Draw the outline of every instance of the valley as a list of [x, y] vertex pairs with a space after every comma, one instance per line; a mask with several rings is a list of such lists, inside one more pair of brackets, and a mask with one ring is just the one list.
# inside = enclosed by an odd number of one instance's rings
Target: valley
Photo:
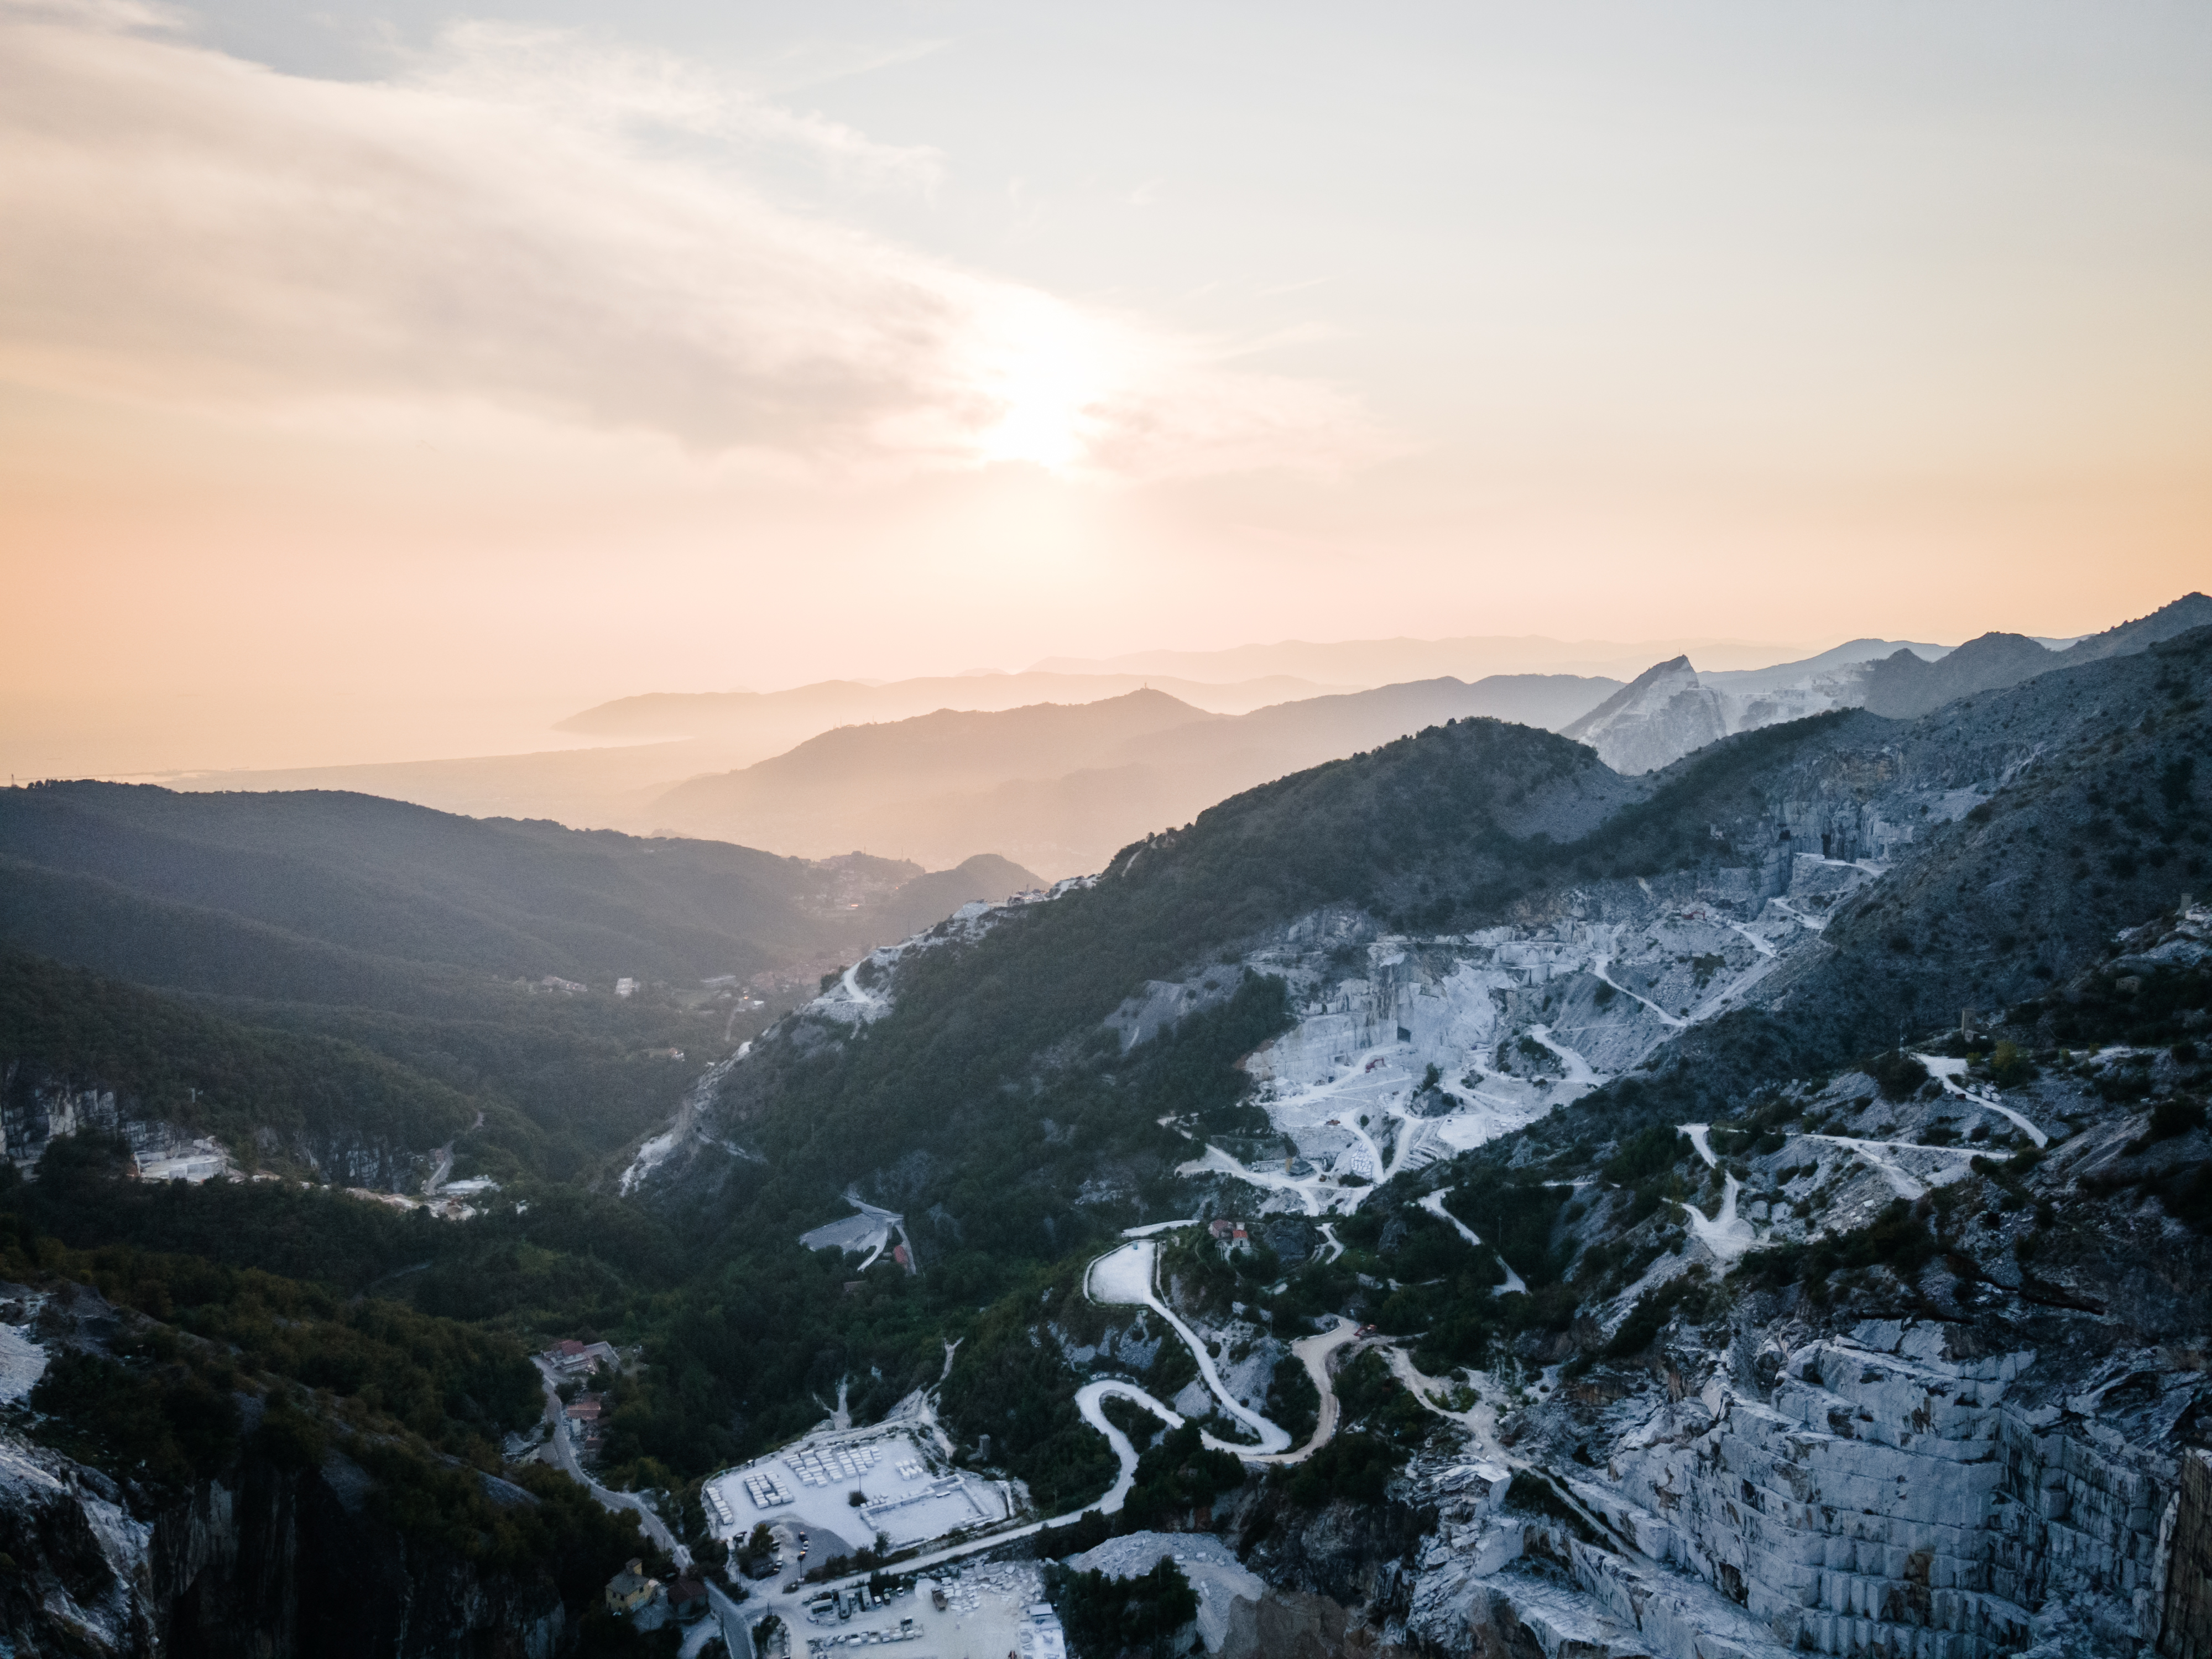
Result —
[[[558, 1569], [487, 1542], [461, 1604], [586, 1640], [590, 1578], [611, 1550], [659, 1547], [738, 1610], [805, 1632], [821, 1590], [1042, 1562], [1040, 1583], [1113, 1540], [1208, 1534], [1265, 1588], [1208, 1626], [1227, 1644], [1240, 1618], [1334, 1652], [2180, 1654], [2207, 1581], [2192, 1565], [2206, 1259], [2207, 779], [2212, 633], [2199, 629], [1971, 695], [1910, 721], [1848, 707], [1721, 738], [1648, 772], [1622, 773], [1565, 735], [1462, 715], [1240, 793], [1070, 878], [994, 893], [850, 861], [834, 878], [930, 907], [893, 937], [891, 907], [817, 908], [820, 868], [714, 846], [406, 818], [413, 877], [329, 800], [258, 819], [222, 799], [58, 791], [13, 809], [14, 939], [75, 959], [17, 958], [1, 1216], [18, 1468], [0, 1483], [0, 1545], [112, 1650], [161, 1625], [228, 1641], [250, 1624], [220, 1562], [266, 1560], [271, 1522], [189, 1520], [264, 1492], [298, 1561], [349, 1548], [435, 1601], [429, 1539], [464, 1512], [543, 1531]], [[560, 1336], [607, 1340], [619, 1364], [592, 1381], [590, 1452], [544, 1463], [532, 1425], [566, 1416], [526, 1353]], [[749, 963], [840, 944], [804, 991], [738, 998]], [[750, 1585], [738, 1567], [761, 1523], [804, 1529], [811, 1553]], [[484, 835], [518, 837], [543, 874], [471, 878]], [[109, 1514], [135, 1517], [85, 1557], [38, 1541]], [[337, 1367], [265, 1322], [270, 1306], [323, 1328]], [[58, 895], [97, 892], [117, 927], [82, 928]], [[725, 866], [752, 884], [742, 913], [712, 881]]]
[[2212, 54], [2204, 6], [1674, 0], [1393, 7], [395, 0], [0, 0], [0, 560], [11, 622], [0, 672], [0, 1659], [2212, 1659]]

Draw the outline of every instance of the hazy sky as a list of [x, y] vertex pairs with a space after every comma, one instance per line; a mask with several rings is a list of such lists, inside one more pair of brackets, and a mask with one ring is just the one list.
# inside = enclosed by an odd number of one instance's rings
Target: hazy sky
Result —
[[1992, 626], [2068, 635], [2153, 609], [2212, 573], [2212, 7], [1922, 0], [1424, 5], [876, 3], [246, 3], [170, 8], [109, 0], [0, 0], [0, 523], [14, 627], [0, 687], [15, 709], [383, 697], [576, 702], [637, 690], [758, 687], [1272, 639], [1537, 632], [1628, 640], [1693, 633], [1826, 645], [1860, 633], [1952, 641]]

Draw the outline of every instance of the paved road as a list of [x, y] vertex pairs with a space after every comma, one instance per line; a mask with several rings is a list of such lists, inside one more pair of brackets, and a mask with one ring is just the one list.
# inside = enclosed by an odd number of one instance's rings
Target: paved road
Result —
[[[1357, 1323], [1340, 1317], [1333, 1328], [1301, 1340], [1291, 1346], [1316, 1382], [1321, 1398], [1316, 1432], [1309, 1444], [1292, 1451], [1265, 1455], [1248, 1448], [1231, 1448], [1246, 1463], [1275, 1465], [1297, 1464], [1311, 1456], [1333, 1437], [1338, 1424], [1340, 1407], [1327, 1367], [1334, 1352], [1359, 1340]], [[1077, 1510], [896, 1562], [888, 1571], [908, 1575], [1075, 1522], [1084, 1510], [1105, 1508], [1105, 1503], [1096, 1500]], [[1104, 1395], [1115, 1392], [1135, 1399], [1148, 1408], [1173, 1419], [1176, 1414], [1139, 1390], [1123, 1383], [1089, 1384], [1080, 1396], [1087, 1421]], [[780, 1590], [769, 1593], [769, 1605], [791, 1620], [791, 1610], [823, 1590], [865, 1582], [870, 1575], [860, 1572], [827, 1583], [808, 1585], [796, 1595], [785, 1597]], [[1104, 1429], [1119, 1457], [1127, 1440], [1104, 1423], [1102, 1412], [1091, 1425]], [[1125, 1498], [1134, 1458], [1133, 1448], [1114, 1492]]]
[[[1206, 1384], [1223, 1410], [1258, 1435], [1262, 1454], [1277, 1455], [1289, 1451], [1291, 1437], [1280, 1426], [1242, 1404], [1226, 1387], [1205, 1343], [1157, 1292], [1158, 1247], [1152, 1239], [1127, 1243], [1095, 1260], [1086, 1270], [1084, 1281], [1085, 1295], [1095, 1304], [1121, 1305], [1141, 1304], [1158, 1314], [1183, 1340]], [[1252, 1449], [1202, 1432], [1201, 1442], [1207, 1449], [1245, 1456]]]
[[[1120, 1478], [1109, 1493], [1078, 1510], [966, 1541], [896, 1563], [890, 1571], [907, 1575], [1000, 1547], [1076, 1521], [1085, 1509], [1118, 1510], [1133, 1481], [1135, 1455], [1127, 1438], [1104, 1419], [1099, 1403], [1108, 1393], [1127, 1396], [1174, 1424], [1182, 1420], [1173, 1411], [1130, 1384], [1109, 1382], [1087, 1385], [1079, 1395], [1079, 1407], [1086, 1420], [1106, 1435], [1122, 1466]], [[1277, 1465], [1301, 1463], [1328, 1443], [1338, 1425], [1340, 1409], [1328, 1363], [1336, 1352], [1360, 1340], [1357, 1322], [1338, 1316], [1330, 1328], [1291, 1345], [1309, 1371], [1320, 1397], [1316, 1433], [1306, 1445], [1292, 1451], [1261, 1454], [1248, 1447], [1228, 1447], [1248, 1463]], [[763, 1588], [759, 1612], [775, 1611], [796, 1629], [804, 1621], [798, 1608], [823, 1590], [864, 1583], [871, 1575], [862, 1571], [787, 1594], [778, 1586]], [[606, 1494], [602, 1502], [623, 1495]]]
[[686, 1634], [680, 1652], [685, 1656], [695, 1655], [717, 1630], [724, 1639], [732, 1659], [756, 1659], [750, 1632], [750, 1622], [744, 1611], [715, 1583], [710, 1580], [706, 1583], [712, 1618], [702, 1620]]
[[1094, 1505], [1103, 1515], [1119, 1512], [1133, 1485], [1139, 1458], [1129, 1437], [1103, 1415], [1102, 1401], [1110, 1395], [1131, 1399], [1173, 1428], [1182, 1428], [1186, 1419], [1142, 1389], [1120, 1381], [1101, 1381], [1085, 1385], [1076, 1395], [1076, 1405], [1085, 1421], [1106, 1437], [1120, 1464], [1120, 1474], [1114, 1486]]
[[532, 1356], [540, 1375], [546, 1403], [544, 1414], [550, 1429], [549, 1443], [555, 1463], [590, 1492], [604, 1507], [615, 1511], [627, 1510], [637, 1515], [641, 1532], [685, 1569], [692, 1564], [690, 1552], [673, 1534], [664, 1521], [634, 1494], [614, 1492], [598, 1484], [582, 1469], [565, 1427], [563, 1411], [556, 1392], [558, 1380], [544, 1359]]

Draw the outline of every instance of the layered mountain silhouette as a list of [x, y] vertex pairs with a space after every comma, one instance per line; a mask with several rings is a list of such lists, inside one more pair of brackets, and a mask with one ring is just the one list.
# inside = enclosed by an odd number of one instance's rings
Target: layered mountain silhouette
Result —
[[1611, 683], [1562, 676], [1506, 676], [1468, 684], [1448, 678], [1282, 704], [1234, 717], [1211, 714], [1154, 690], [1098, 702], [983, 713], [944, 710], [909, 720], [833, 730], [773, 759], [731, 774], [696, 779], [663, 795], [649, 810], [654, 821], [689, 834], [715, 835], [796, 854], [853, 845], [940, 863], [981, 845], [1000, 849], [1050, 878], [1098, 869], [1120, 847], [1156, 829], [1185, 821], [1237, 790], [1333, 759], [1340, 759], [1444, 720], [1480, 714], [1547, 728], [1565, 722], [1610, 689]]
[[[2065, 650], [1997, 635], [1942, 656], [1872, 651], [1755, 684], [1701, 674], [1679, 653], [1623, 688], [1411, 684], [1226, 717], [1161, 693], [853, 727], [696, 788], [710, 805], [919, 823], [927, 809], [1130, 812], [1142, 786], [1214, 790], [1188, 823], [1131, 838], [1087, 880], [945, 915], [1030, 874], [994, 856], [940, 872], [862, 853], [807, 862], [728, 845], [459, 818], [352, 794], [201, 795], [78, 783], [0, 796], [0, 935], [107, 973], [0, 953], [7, 1153], [36, 1178], [0, 1171], [13, 1377], [39, 1345], [52, 1368], [4, 1426], [10, 1631], [87, 1579], [126, 1491], [137, 1540], [211, 1540], [185, 1569], [94, 1579], [204, 1651], [239, 1647], [204, 1610], [362, 1577], [398, 1607], [482, 1606], [499, 1637], [556, 1627], [550, 1577], [525, 1604], [410, 1563], [571, 1560], [586, 1595], [636, 1542], [550, 1469], [487, 1464], [545, 1405], [519, 1339], [605, 1334], [647, 1361], [623, 1368], [599, 1467], [607, 1484], [690, 1490], [839, 1416], [889, 1435], [922, 1397], [958, 1462], [1066, 1525], [1039, 1547], [1219, 1534], [1267, 1589], [1237, 1603], [1228, 1652], [2182, 1652], [2204, 1622], [2212, 1499], [2203, 1457], [2212, 1233], [2203, 1038], [2212, 1008], [2212, 635], [2164, 613]], [[730, 984], [599, 992], [609, 971], [720, 978], [760, 952], [861, 936], [898, 899], [941, 921], [817, 974], [773, 1020]], [[115, 1132], [141, 1155], [190, 1133], [238, 1167], [196, 1188], [137, 1178]], [[806, 1248], [859, 1201], [896, 1219], [898, 1250], [864, 1258]], [[323, 1189], [362, 1185], [416, 1203], [453, 1174], [482, 1207], [452, 1225]], [[1561, 723], [1640, 763], [1679, 741], [1693, 752], [1630, 776], [1535, 717], [1556, 692]], [[1216, 1437], [1241, 1406], [1288, 1454]], [[594, 995], [513, 982], [538, 969], [592, 981]], [[1443, 712], [1514, 695], [1517, 720]]]
[[1205, 711], [1237, 714], [1289, 700], [1355, 689], [1279, 674], [1224, 684], [1136, 674], [1073, 675], [1030, 672], [923, 678], [884, 683], [834, 679], [776, 692], [656, 693], [622, 698], [581, 710], [551, 728], [568, 738], [595, 739], [599, 746], [448, 758], [183, 775], [162, 781], [188, 790], [336, 790], [380, 795], [477, 817], [548, 817], [574, 825], [645, 830], [657, 826], [647, 815], [651, 801], [687, 778], [752, 765], [840, 726], [906, 720], [941, 709], [996, 711], [1048, 702], [1090, 702], [1152, 686]]
[[927, 677], [884, 683], [833, 679], [778, 692], [654, 693], [617, 699], [581, 711], [556, 724], [556, 730], [575, 734], [628, 738], [675, 738], [744, 744], [763, 758], [836, 726], [899, 720], [947, 708], [978, 711], [1005, 710], [1046, 702], [1089, 702], [1145, 689], [1156, 690], [1211, 712], [1238, 714], [1285, 701], [1358, 688], [1279, 673], [1222, 682], [1133, 673], [1031, 672]]

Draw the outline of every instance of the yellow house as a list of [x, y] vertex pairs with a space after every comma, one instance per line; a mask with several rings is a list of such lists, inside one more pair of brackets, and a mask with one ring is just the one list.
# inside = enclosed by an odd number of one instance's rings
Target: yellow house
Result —
[[605, 1600], [608, 1609], [617, 1615], [627, 1615], [652, 1601], [661, 1592], [660, 1582], [643, 1573], [641, 1560], [632, 1559], [623, 1571], [614, 1576], [605, 1588]]

